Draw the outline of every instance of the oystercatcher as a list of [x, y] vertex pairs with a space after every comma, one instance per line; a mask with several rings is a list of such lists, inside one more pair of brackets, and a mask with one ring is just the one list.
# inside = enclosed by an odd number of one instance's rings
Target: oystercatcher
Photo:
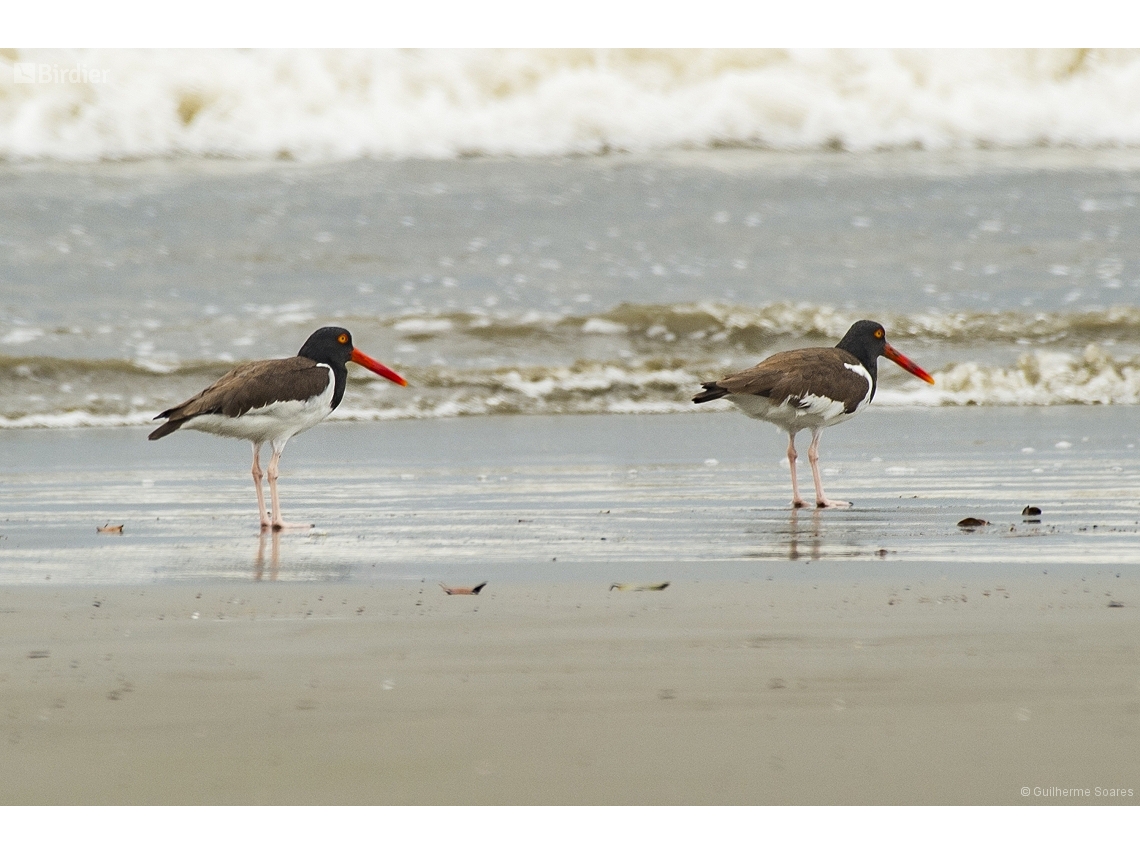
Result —
[[[355, 348], [350, 332], [340, 327], [323, 327], [310, 336], [295, 357], [252, 362], [235, 368], [209, 387], [181, 404], [166, 410], [154, 418], [168, 420], [149, 435], [148, 440], [157, 440], [183, 427], [223, 436], [250, 440], [253, 446], [253, 473], [262, 528], [310, 527], [306, 524], [287, 524], [282, 519], [276, 486], [280, 456], [289, 439], [321, 422], [339, 405], [345, 392], [348, 361], [352, 361], [401, 386], [408, 383], [393, 371]], [[272, 516], [267, 513], [262, 489], [261, 448], [268, 441], [273, 449], [266, 473], [271, 496]]]
[[724, 397], [736, 405], [748, 416], [773, 423], [789, 434], [788, 455], [793, 489], [793, 507], [806, 507], [797, 487], [795, 437], [801, 429], [809, 429], [813, 435], [807, 454], [813, 473], [817, 508], [849, 507], [851, 503], [828, 500], [824, 493], [818, 465], [818, 445], [822, 429], [853, 417], [873, 399], [877, 383], [877, 358], [884, 356], [929, 384], [935, 380], [925, 371], [887, 343], [884, 328], [876, 321], [862, 320], [855, 323], [835, 348], [808, 348], [777, 353], [751, 368], [718, 381], [702, 383], [704, 390], [693, 398], [693, 403], [703, 403]]

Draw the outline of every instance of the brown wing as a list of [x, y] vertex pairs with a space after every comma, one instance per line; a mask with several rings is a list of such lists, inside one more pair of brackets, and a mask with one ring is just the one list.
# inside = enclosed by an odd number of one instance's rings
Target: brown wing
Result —
[[855, 358], [836, 348], [808, 348], [775, 354], [752, 368], [729, 376], [717, 382], [704, 384], [706, 390], [693, 399], [698, 403], [729, 395], [755, 395], [768, 398], [778, 404], [789, 399], [794, 407], [807, 395], [821, 395], [844, 402], [846, 412], [852, 412], [867, 393], [867, 381], [863, 376], [844, 367], [848, 364], [859, 364]]
[[166, 418], [170, 420], [151, 434], [149, 439], [157, 439], [174, 431], [189, 419], [206, 414], [220, 414], [234, 418], [248, 411], [279, 401], [305, 400], [323, 392], [331, 381], [329, 369], [307, 358], [298, 356], [284, 359], [258, 361], [238, 366], [209, 387], [186, 401], [159, 414], [156, 418]]

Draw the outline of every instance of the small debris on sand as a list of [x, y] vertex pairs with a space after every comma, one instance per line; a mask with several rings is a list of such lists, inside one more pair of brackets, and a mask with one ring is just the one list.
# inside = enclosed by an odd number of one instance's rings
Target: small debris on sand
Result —
[[610, 590], [629, 591], [661, 591], [665, 589], [669, 586], [670, 582], [663, 582], [665, 583], [645, 584], [621, 583], [615, 583], [611, 585]]
[[1035, 506], [1028, 505], [1022, 509], [1021, 514], [1024, 517], [1040, 517], [1042, 513], [1040, 508]]
[[473, 587], [448, 587], [441, 582], [440, 587], [449, 595], [478, 595], [487, 582], [483, 582]]
[[96, 532], [102, 534], [112, 534], [123, 535], [124, 524], [114, 525], [109, 524], [97, 527]]
[[957, 527], [971, 529], [989, 525], [988, 521], [978, 518], [968, 517], [961, 520], [957, 523]]

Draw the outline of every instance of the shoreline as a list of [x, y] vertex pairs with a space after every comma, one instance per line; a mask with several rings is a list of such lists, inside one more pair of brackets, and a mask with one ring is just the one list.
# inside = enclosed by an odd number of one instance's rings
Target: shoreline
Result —
[[[278, 570], [282, 578], [344, 579], [400, 564], [549, 564], [553, 574], [571, 562], [853, 560], [871, 563], [914, 560], [1039, 565], [1133, 563], [1140, 530], [1140, 473], [1132, 408], [1066, 408], [1037, 413], [1014, 410], [872, 410], [826, 435], [820, 454], [828, 494], [855, 503], [849, 510], [792, 510], [783, 435], [731, 412], [670, 416], [520, 416], [385, 423], [331, 423], [295, 439], [283, 459], [281, 497], [287, 519], [315, 524], [309, 531], [259, 535], [246, 444], [188, 432], [148, 444], [144, 429], [17, 432], [0, 447], [6, 489], [0, 497], [0, 582], [132, 582], [250, 578], [259, 571]], [[121, 536], [95, 533], [106, 523], [124, 526]], [[957, 524], [969, 516], [990, 523], [970, 530]], [[1029, 504], [1043, 509], [1038, 519], [1021, 516]]]

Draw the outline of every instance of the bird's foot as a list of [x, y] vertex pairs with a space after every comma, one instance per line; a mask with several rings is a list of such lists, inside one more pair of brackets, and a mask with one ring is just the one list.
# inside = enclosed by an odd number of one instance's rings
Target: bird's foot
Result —
[[848, 508], [852, 507], [852, 503], [844, 501], [823, 499], [816, 502], [816, 508], [820, 509], [839, 508]]
[[790, 506], [794, 509], [813, 507], [811, 504], [802, 500], [793, 500]]

